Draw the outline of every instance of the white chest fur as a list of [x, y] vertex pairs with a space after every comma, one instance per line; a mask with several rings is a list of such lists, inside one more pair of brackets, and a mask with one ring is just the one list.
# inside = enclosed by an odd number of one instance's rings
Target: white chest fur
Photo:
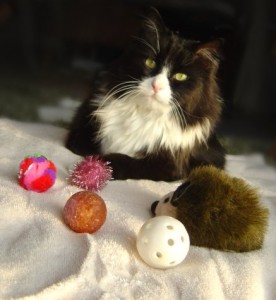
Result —
[[186, 130], [182, 130], [175, 120], [171, 116], [169, 112], [149, 109], [134, 103], [114, 100], [95, 112], [96, 117], [100, 120], [101, 124], [99, 135], [102, 147], [103, 154], [112, 153], [120, 153], [135, 157], [139, 151], [145, 151], [149, 153], [156, 151], [160, 148], [165, 148], [173, 151], [183, 148], [192, 148], [196, 141], [204, 142], [210, 131], [210, 122], [206, 119], [202, 123], [192, 127], [188, 127]]

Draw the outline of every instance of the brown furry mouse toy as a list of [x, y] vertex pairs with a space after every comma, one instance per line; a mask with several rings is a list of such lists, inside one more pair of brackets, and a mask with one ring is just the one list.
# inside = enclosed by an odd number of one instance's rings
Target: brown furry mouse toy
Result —
[[262, 247], [268, 219], [268, 210], [260, 205], [259, 196], [256, 190], [250, 186], [242, 179], [229, 176], [224, 171], [212, 166], [202, 166], [191, 171], [186, 181], [177, 188], [176, 191], [165, 196], [161, 201], [157, 201], [153, 203], [151, 209], [154, 215], [168, 215], [179, 219], [185, 226], [189, 234], [192, 245], [201, 246], [227, 251], [245, 252], [258, 249]]

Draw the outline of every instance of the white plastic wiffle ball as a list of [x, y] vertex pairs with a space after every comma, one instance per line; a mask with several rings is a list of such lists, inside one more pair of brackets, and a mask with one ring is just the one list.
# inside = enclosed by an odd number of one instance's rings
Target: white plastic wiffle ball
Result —
[[168, 216], [159, 216], [148, 220], [141, 228], [138, 234], [136, 244], [138, 252], [143, 260], [150, 266], [157, 268], [164, 269], [173, 267], [181, 263], [184, 259], [189, 251], [190, 241], [189, 236], [183, 224], [176, 219]]

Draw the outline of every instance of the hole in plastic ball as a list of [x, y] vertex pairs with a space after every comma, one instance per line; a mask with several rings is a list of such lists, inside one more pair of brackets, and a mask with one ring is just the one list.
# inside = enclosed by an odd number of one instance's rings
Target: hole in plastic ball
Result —
[[161, 258], [162, 257], [162, 253], [158, 252], [156, 252], [156, 254], [157, 258]]
[[181, 236], [181, 240], [184, 244], [184, 238], [185, 237]]
[[174, 244], [174, 240], [173, 239], [169, 239], [168, 241], [168, 245], [171, 246], [175, 245]]
[[173, 262], [170, 262], [170, 266], [171, 265], [175, 264], [175, 261], [171, 261]]
[[174, 229], [172, 225], [167, 225], [167, 229], [172, 230]]

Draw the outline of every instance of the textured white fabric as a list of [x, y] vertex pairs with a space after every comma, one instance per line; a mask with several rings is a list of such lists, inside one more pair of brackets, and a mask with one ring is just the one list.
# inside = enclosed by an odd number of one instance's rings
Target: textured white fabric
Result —
[[[262, 201], [270, 210], [269, 228], [263, 250], [240, 254], [223, 252], [196, 247], [192, 247], [184, 261], [175, 268], [167, 270], [156, 270], [143, 263], [136, 250], [136, 236], [143, 223], [151, 217], [149, 210], [151, 203], [176, 187], [178, 183], [155, 182], [143, 180], [112, 181], [99, 193], [106, 202], [108, 213], [107, 220], [101, 229], [94, 234], [77, 234], [67, 228], [62, 221], [62, 210], [67, 199], [79, 189], [69, 185], [67, 179], [69, 171], [80, 158], [69, 151], [63, 146], [66, 130], [52, 126], [46, 125], [21, 123], [0, 118], [0, 295], [0, 299], [83, 299], [112, 299], [143, 299], [147, 300], [198, 299], [276, 299], [276, 170], [267, 165], [261, 155], [239, 156], [228, 156], [227, 170], [233, 175], [245, 178], [253, 185], [260, 188], [262, 195]], [[56, 183], [51, 189], [44, 193], [27, 192], [17, 184], [18, 165], [25, 155], [41, 152], [55, 163], [58, 171]]]

